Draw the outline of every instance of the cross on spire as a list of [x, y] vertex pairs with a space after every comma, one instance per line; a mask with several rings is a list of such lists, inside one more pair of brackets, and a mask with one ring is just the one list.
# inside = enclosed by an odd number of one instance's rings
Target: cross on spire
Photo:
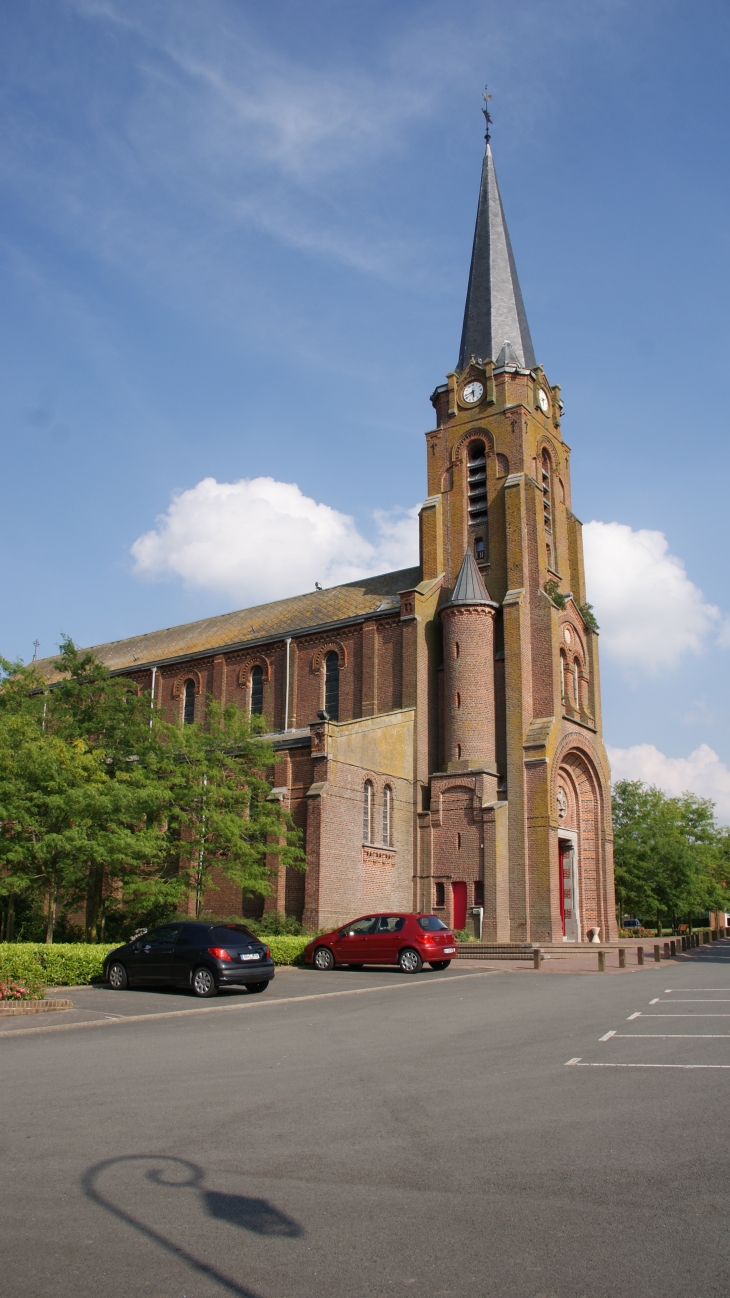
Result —
[[482, 111], [485, 118], [486, 127], [485, 140], [488, 144], [491, 138], [490, 127], [492, 124], [492, 119], [490, 114], [488, 105], [492, 98], [490, 94], [487, 93], [488, 87], [485, 83], [484, 91], [482, 96], [484, 103]]

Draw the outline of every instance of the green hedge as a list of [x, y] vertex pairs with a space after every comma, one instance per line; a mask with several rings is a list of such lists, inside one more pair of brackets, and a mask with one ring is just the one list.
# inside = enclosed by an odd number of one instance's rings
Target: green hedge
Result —
[[[0, 945], [0, 981], [17, 981], [33, 987], [64, 986], [88, 984], [102, 976], [104, 958], [117, 944], [70, 944], [8, 943]], [[276, 966], [290, 965], [301, 962], [301, 955], [310, 938], [291, 936], [274, 936], [263, 939], [270, 949]]]

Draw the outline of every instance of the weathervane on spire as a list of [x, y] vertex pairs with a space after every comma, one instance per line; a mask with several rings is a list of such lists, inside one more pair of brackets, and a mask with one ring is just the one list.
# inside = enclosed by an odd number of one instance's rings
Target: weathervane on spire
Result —
[[492, 119], [489, 111], [488, 104], [492, 97], [491, 95], [487, 93], [488, 87], [485, 85], [483, 96], [484, 106], [482, 110], [485, 118], [486, 128], [485, 139], [488, 144], [490, 140], [490, 127], [492, 123]]

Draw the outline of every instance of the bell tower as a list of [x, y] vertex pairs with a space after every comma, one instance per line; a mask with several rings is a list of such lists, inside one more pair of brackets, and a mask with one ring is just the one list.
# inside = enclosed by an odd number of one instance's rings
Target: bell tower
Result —
[[616, 937], [609, 772], [601, 731], [597, 627], [586, 595], [580, 522], [571, 508], [570, 447], [563, 441], [561, 388], [551, 384], [535, 356], [487, 132], [458, 366], [432, 394], [437, 426], [426, 434], [428, 494], [420, 515], [422, 581], [441, 581], [441, 596], [432, 641], [443, 645], [438, 679], [438, 739], [439, 767], [430, 777], [430, 809], [419, 814], [421, 906], [443, 897], [449, 923], [462, 918], [465, 883], [467, 920], [477, 926], [485, 940], [521, 942], [605, 939]]

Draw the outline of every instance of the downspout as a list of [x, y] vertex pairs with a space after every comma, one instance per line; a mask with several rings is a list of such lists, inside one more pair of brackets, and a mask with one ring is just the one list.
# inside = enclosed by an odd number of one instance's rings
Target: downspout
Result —
[[[151, 705], [150, 703], [151, 714], [154, 712], [155, 698], [155, 690], [157, 667], [153, 665], [152, 670], [151, 693]], [[149, 725], [151, 730], [153, 726], [153, 714], [151, 716]]]
[[285, 700], [284, 731], [287, 732], [289, 728], [289, 702], [290, 680], [290, 646], [292, 637], [287, 637], [285, 641], [286, 647], [286, 669]]

